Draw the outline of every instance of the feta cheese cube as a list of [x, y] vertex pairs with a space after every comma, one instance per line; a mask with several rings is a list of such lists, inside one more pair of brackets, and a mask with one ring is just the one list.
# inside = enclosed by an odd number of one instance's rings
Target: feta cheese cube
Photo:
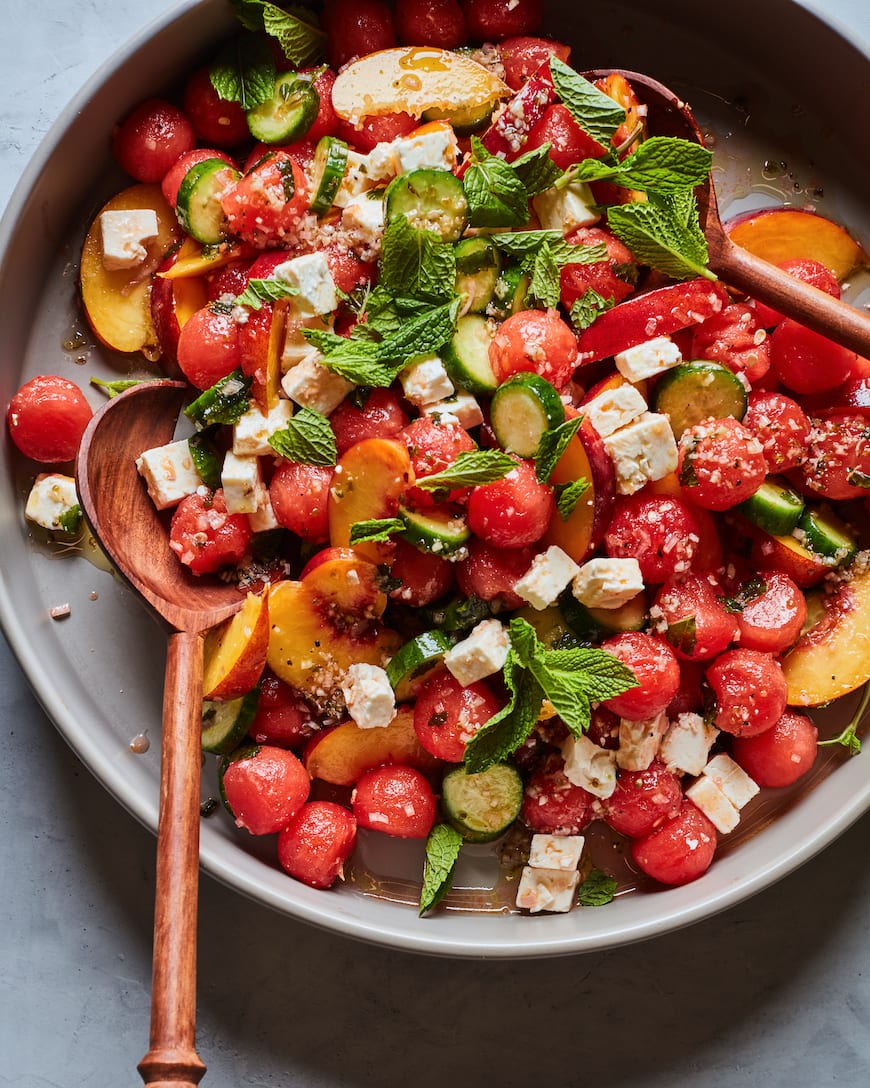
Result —
[[702, 775], [685, 791], [685, 795], [702, 811], [719, 831], [724, 834], [730, 833], [737, 827], [740, 817], [738, 810], [710, 777]]
[[335, 284], [324, 253], [316, 252], [295, 257], [277, 266], [273, 274], [275, 279], [297, 289], [298, 294], [294, 296], [293, 303], [296, 313], [309, 316], [328, 314], [335, 310], [338, 304]]
[[135, 268], [147, 258], [147, 243], [158, 236], [159, 230], [156, 212], [152, 209], [133, 209], [131, 210], [108, 210], [101, 213], [100, 222], [104, 267], [109, 271]]
[[294, 366], [282, 377], [282, 389], [289, 398], [301, 407], [308, 407], [328, 416], [354, 387], [353, 383], [332, 372], [320, 363], [321, 353], [316, 352]]
[[229, 450], [225, 456], [221, 474], [221, 483], [228, 513], [233, 514], [243, 513], [254, 514], [262, 503], [262, 497], [265, 490], [259, 458], [255, 456], [238, 455]]
[[393, 142], [380, 142], [365, 157], [360, 169], [366, 176], [370, 184], [389, 182], [401, 169], [397, 151]]
[[532, 204], [543, 229], [558, 231], [566, 235], [578, 227], [591, 225], [599, 221], [601, 215], [596, 209], [596, 202], [587, 183], [574, 182], [561, 189], [550, 188], [532, 198]]
[[583, 836], [571, 835], [539, 834], [532, 835], [530, 854], [528, 865], [532, 868], [540, 869], [561, 870], [570, 872], [577, 869], [582, 856], [585, 840]]
[[542, 911], [566, 913], [574, 907], [576, 889], [579, 883], [579, 873], [575, 871], [570, 872], [558, 869], [534, 868], [528, 865], [523, 868], [518, 888], [516, 902], [517, 907], [535, 913]]
[[711, 779], [728, 799], [737, 809], [741, 808], [759, 792], [759, 786], [732, 758], [724, 753], [716, 755], [703, 769], [703, 775]]
[[697, 776], [703, 771], [710, 750], [720, 731], [705, 722], [701, 715], [694, 713], [681, 713], [670, 726], [662, 741], [659, 753], [661, 759], [669, 771]]
[[395, 716], [396, 712], [394, 692], [384, 669], [378, 666], [364, 663], [357, 663], [350, 666], [347, 670], [341, 686], [345, 698], [348, 714], [361, 729], [380, 728], [388, 726]]
[[588, 561], [579, 568], [572, 584], [573, 595], [580, 603], [589, 608], [617, 609], [626, 603], [644, 589], [644, 583], [637, 558], [597, 558]]
[[384, 201], [363, 193], [350, 200], [345, 206], [342, 214], [341, 225], [353, 242], [367, 246], [379, 245], [384, 229]]
[[464, 687], [500, 671], [505, 664], [510, 644], [507, 630], [498, 620], [489, 619], [478, 623], [468, 636], [444, 654], [444, 664], [457, 681]]
[[64, 474], [56, 473], [40, 473], [36, 478], [25, 504], [25, 518], [44, 528], [52, 531], [61, 529], [61, 519], [79, 503], [74, 479]]
[[668, 337], [657, 337], [616, 354], [614, 358], [617, 370], [630, 382], [635, 382], [658, 375], [682, 362], [681, 352], [675, 343]]
[[252, 531], [256, 533], [265, 532], [279, 528], [280, 524], [274, 513], [268, 491], [266, 488], [260, 496], [260, 504], [255, 512], [249, 515], [249, 521]]
[[607, 390], [588, 401], [582, 404], [582, 411], [601, 437], [605, 437], [638, 418], [647, 410], [647, 404], [643, 396], [633, 385], [627, 383], [613, 389]]
[[584, 789], [595, 796], [604, 799], [612, 795], [617, 783], [616, 764], [616, 752], [599, 747], [586, 734], [578, 737], [571, 736], [563, 744], [561, 749], [564, 762], [564, 774], [571, 783]]
[[452, 170], [457, 160], [457, 142], [451, 126], [446, 124], [433, 126], [423, 133], [395, 140], [392, 144], [392, 148], [398, 162], [398, 172], [403, 173], [426, 168]]
[[274, 453], [269, 444], [269, 438], [278, 431], [285, 428], [293, 413], [292, 401], [282, 399], [264, 415], [259, 406], [254, 403], [234, 425], [232, 452], [239, 456], [265, 456]]
[[543, 610], [555, 602], [560, 594], [580, 571], [578, 565], [558, 546], [552, 545], [544, 552], [535, 556], [529, 569], [515, 584], [515, 592], [537, 610]]
[[196, 492], [204, 484], [196, 469], [187, 439], [181, 439], [160, 447], [143, 452], [136, 462], [137, 470], [146, 482], [148, 493], [159, 511], [178, 504], [185, 497]]
[[334, 204], [339, 207], [343, 207], [357, 196], [372, 188], [375, 182], [370, 176], [369, 171], [368, 156], [350, 149], [348, 153], [345, 173], [338, 191], [334, 199]]
[[452, 395], [455, 388], [440, 357], [434, 354], [426, 354], [416, 358], [400, 373], [399, 378], [406, 398], [418, 406], [432, 404]]
[[658, 480], [676, 470], [678, 462], [678, 450], [670, 424], [665, 415], [646, 412], [632, 423], [622, 427], [602, 440], [613, 462], [616, 475], [617, 491], [621, 494], [633, 494], [648, 482]]
[[420, 407], [421, 414], [445, 425], [450, 424], [458, 425], [468, 431], [483, 423], [484, 418], [482, 410], [476, 398], [469, 393], [462, 391], [457, 391], [453, 395]]
[[616, 762], [621, 769], [629, 771], [642, 771], [647, 769], [659, 751], [663, 736], [669, 726], [666, 713], [662, 712], [653, 718], [643, 721], [620, 720], [619, 729], [619, 747], [616, 754]]

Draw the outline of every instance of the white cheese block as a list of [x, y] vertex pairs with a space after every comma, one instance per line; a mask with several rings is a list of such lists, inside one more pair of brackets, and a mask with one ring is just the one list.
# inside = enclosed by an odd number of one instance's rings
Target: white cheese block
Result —
[[579, 182], [574, 182], [561, 189], [550, 188], [532, 198], [532, 204], [543, 229], [558, 231], [566, 235], [579, 227], [592, 225], [600, 220], [600, 213], [597, 209], [595, 199], [588, 184]]
[[265, 415], [255, 403], [249, 409], [234, 425], [232, 452], [240, 456], [266, 456], [274, 453], [269, 443], [269, 437], [286, 427], [293, 413], [293, 403], [286, 399], [282, 399]]
[[277, 266], [273, 274], [275, 279], [296, 289], [298, 293], [293, 297], [293, 307], [298, 314], [310, 316], [328, 314], [335, 310], [338, 304], [335, 284], [325, 255], [321, 251], [295, 257]]
[[581, 405], [581, 410], [600, 436], [604, 437], [639, 418], [647, 409], [647, 404], [641, 393], [633, 385], [625, 384], [612, 389], [607, 390]]
[[361, 729], [380, 728], [388, 726], [395, 716], [396, 712], [394, 692], [384, 669], [378, 666], [364, 663], [357, 663], [350, 666], [347, 670], [341, 686], [345, 698], [348, 714]]
[[469, 393], [462, 391], [458, 391], [448, 397], [420, 407], [420, 414], [444, 425], [452, 424], [461, 426], [464, 430], [471, 430], [484, 422], [484, 416], [481, 408], [475, 397]]
[[434, 354], [426, 354], [416, 358], [399, 374], [399, 380], [406, 398], [418, 407], [434, 403], [451, 396], [454, 392], [455, 388], [440, 357]]
[[132, 209], [130, 210], [108, 210], [101, 213], [100, 222], [104, 267], [109, 271], [135, 268], [147, 258], [147, 243], [158, 236], [159, 230], [156, 212], [152, 209]]
[[556, 835], [539, 833], [532, 836], [528, 865], [532, 868], [569, 871], [577, 870], [582, 855], [585, 841], [584, 836], [570, 835]]
[[499, 672], [504, 667], [510, 644], [509, 636], [506, 629], [498, 620], [488, 619], [479, 623], [466, 638], [458, 643], [444, 654], [444, 663], [447, 669], [463, 687]]
[[706, 764], [709, 752], [719, 733], [718, 729], [706, 723], [701, 715], [694, 713], [681, 713], [669, 727], [662, 741], [659, 753], [661, 760], [670, 771], [682, 774], [700, 775]]
[[384, 232], [384, 201], [364, 194], [353, 198], [345, 205], [342, 215], [341, 226], [353, 242], [367, 246], [378, 245]]
[[579, 602], [589, 608], [617, 609], [626, 603], [643, 590], [644, 584], [637, 558], [600, 558], [589, 560], [580, 567], [572, 583], [572, 593]]
[[570, 872], [559, 869], [534, 868], [528, 865], [523, 868], [518, 888], [516, 902], [517, 907], [535, 913], [542, 911], [565, 913], [574, 907], [576, 889], [579, 883], [579, 873], [575, 871]]
[[663, 712], [653, 718], [643, 721], [620, 720], [619, 729], [619, 747], [616, 753], [617, 764], [621, 769], [629, 771], [643, 771], [649, 767], [659, 751], [663, 736], [668, 727], [667, 715]]
[[544, 552], [535, 556], [529, 569], [514, 585], [515, 592], [537, 610], [542, 610], [553, 604], [560, 594], [580, 571], [578, 565], [558, 546], [552, 545]]
[[595, 796], [604, 799], [612, 795], [617, 783], [616, 752], [599, 747], [586, 734], [578, 737], [571, 736], [563, 744], [561, 749], [564, 762], [564, 773], [571, 783], [584, 789]]
[[617, 370], [630, 382], [635, 382], [658, 375], [679, 364], [682, 360], [681, 352], [675, 343], [668, 337], [657, 337], [619, 353], [613, 357]]
[[59, 530], [61, 526], [61, 518], [79, 504], [74, 479], [64, 474], [56, 473], [40, 473], [36, 478], [26, 501], [25, 510], [25, 518], [51, 531]]
[[187, 439], [181, 439], [160, 447], [143, 452], [136, 462], [137, 469], [145, 481], [149, 494], [157, 509], [161, 510], [176, 505], [185, 497], [196, 492], [204, 484], [194, 465]]
[[265, 489], [259, 457], [254, 456], [238, 455], [229, 450], [225, 456], [221, 473], [221, 484], [228, 513], [233, 514], [255, 514], [262, 504]]
[[613, 462], [616, 475], [617, 491], [621, 494], [633, 494], [650, 481], [658, 480], [676, 470], [678, 462], [678, 450], [668, 418], [661, 414], [647, 412], [631, 423], [622, 427], [602, 440]]
[[314, 409], [327, 417], [354, 387], [353, 383], [332, 372], [318, 361], [322, 356], [316, 351], [288, 370], [282, 379], [282, 388], [285, 394], [299, 406]]
[[428, 131], [419, 134], [397, 139], [392, 142], [392, 148], [397, 160], [399, 173], [405, 173], [419, 169], [437, 169], [452, 170], [457, 160], [457, 140], [450, 125], [444, 124], [431, 127]]
[[249, 521], [252, 531], [256, 533], [271, 531], [280, 527], [272, 507], [268, 490], [264, 490], [260, 497], [260, 504], [255, 512], [249, 515]]
[[712, 779], [702, 775], [685, 791], [685, 795], [701, 810], [721, 833], [726, 834], [734, 830], [739, 823], [740, 816], [738, 810], [716, 784]]
[[720, 753], [708, 762], [703, 770], [703, 775], [711, 779], [719, 788], [736, 808], [740, 809], [759, 792], [759, 786], [731, 757], [724, 753]]

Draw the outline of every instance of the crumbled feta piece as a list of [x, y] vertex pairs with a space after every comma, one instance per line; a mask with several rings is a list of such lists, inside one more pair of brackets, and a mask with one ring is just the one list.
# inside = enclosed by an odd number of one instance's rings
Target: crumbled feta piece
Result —
[[339, 207], [343, 207], [357, 196], [372, 188], [375, 180], [370, 176], [368, 156], [349, 148], [347, 156], [347, 163], [344, 176], [333, 203]]
[[561, 749], [564, 762], [564, 774], [571, 783], [602, 799], [610, 797], [616, 786], [616, 751], [601, 748], [585, 735], [577, 737], [571, 736], [564, 741]]
[[274, 270], [273, 276], [277, 280], [295, 288], [298, 292], [293, 299], [293, 306], [297, 313], [311, 316], [331, 313], [337, 308], [338, 302], [335, 285], [325, 254], [320, 251], [295, 257], [277, 266]]
[[400, 172], [400, 165], [396, 149], [393, 142], [380, 142], [365, 156], [364, 163], [359, 169], [363, 170], [370, 183], [374, 184], [388, 182]]
[[740, 815], [737, 809], [711, 778], [702, 775], [685, 791], [685, 795], [701, 810], [721, 833], [726, 834], [734, 830], [739, 823]]
[[229, 450], [225, 456], [221, 473], [221, 484], [228, 513], [233, 514], [251, 514], [257, 511], [262, 501], [262, 495], [265, 490], [259, 458], [255, 456], [238, 455]]
[[301, 407], [308, 407], [328, 416], [354, 387], [353, 383], [349, 382], [341, 376], [332, 372], [319, 362], [321, 355], [316, 352], [295, 365], [282, 377], [282, 389], [289, 398]]
[[647, 410], [647, 404], [643, 396], [633, 385], [627, 383], [605, 391], [581, 405], [583, 413], [601, 437], [605, 437], [638, 418]]
[[643, 590], [644, 584], [638, 561], [632, 557], [626, 558], [598, 558], [587, 561], [578, 570], [572, 584], [573, 595], [580, 603], [589, 608], [617, 609], [626, 603]]
[[627, 349], [614, 356], [616, 368], [629, 382], [635, 382], [658, 375], [682, 362], [682, 355], [677, 345], [669, 337], [658, 337]]
[[437, 125], [420, 134], [397, 139], [391, 143], [398, 163], [398, 172], [403, 173], [426, 168], [452, 170], [457, 162], [457, 141], [450, 124]]
[[676, 470], [678, 462], [678, 450], [668, 418], [662, 414], [646, 412], [632, 423], [622, 427], [603, 439], [604, 445], [613, 462], [616, 475], [617, 491], [621, 494], [633, 494], [650, 481], [658, 480]]
[[270, 531], [279, 528], [280, 524], [274, 513], [268, 491], [264, 488], [257, 510], [249, 515], [249, 521], [252, 531], [256, 533]]
[[60, 530], [62, 517], [79, 504], [74, 479], [69, 476], [58, 473], [40, 473], [36, 478], [26, 501], [24, 517], [48, 530]]
[[556, 835], [539, 833], [532, 836], [528, 865], [532, 868], [571, 871], [578, 869], [585, 842], [584, 836], [574, 835]]
[[555, 602], [560, 594], [578, 574], [581, 568], [558, 546], [552, 545], [544, 552], [535, 556], [529, 569], [514, 585], [515, 592], [537, 610], [543, 610]]
[[370, 246], [379, 243], [384, 230], [384, 201], [364, 193], [353, 198], [345, 205], [341, 220], [341, 226], [353, 242]]
[[388, 726], [395, 716], [396, 710], [394, 693], [384, 669], [378, 666], [364, 663], [355, 663], [347, 669], [341, 687], [346, 703], [348, 714], [361, 729], [380, 728]]
[[710, 760], [703, 769], [703, 775], [711, 779], [725, 795], [734, 806], [739, 809], [749, 802], [759, 791], [759, 786], [731, 757], [724, 753], [720, 753]]
[[136, 462], [137, 470], [145, 480], [149, 494], [158, 510], [162, 510], [177, 504], [185, 497], [196, 492], [204, 483], [196, 470], [187, 439], [181, 439], [160, 447], [143, 452]]
[[599, 221], [601, 215], [596, 209], [596, 202], [587, 183], [574, 182], [561, 189], [550, 188], [532, 198], [532, 204], [543, 229], [558, 231], [566, 235], [578, 227], [591, 225]]
[[662, 712], [655, 717], [644, 721], [619, 720], [619, 747], [616, 754], [617, 765], [622, 769], [629, 771], [642, 771], [648, 768], [659, 751], [663, 736], [669, 726], [666, 713]]
[[278, 431], [285, 428], [293, 413], [292, 401], [281, 399], [265, 416], [257, 404], [253, 404], [233, 426], [233, 439], [232, 452], [240, 456], [266, 456], [274, 452], [269, 444], [269, 438]]
[[719, 733], [718, 729], [706, 723], [701, 715], [694, 713], [681, 713], [670, 726], [662, 741], [659, 753], [661, 759], [669, 771], [693, 775], [699, 775], [705, 767], [709, 752]]
[[456, 424], [469, 431], [483, 422], [484, 418], [482, 410], [476, 398], [469, 393], [462, 391], [457, 391], [453, 395], [420, 407], [421, 414], [443, 424]]
[[415, 358], [398, 376], [406, 398], [417, 406], [429, 405], [453, 395], [455, 388], [440, 357], [434, 354], [426, 354]]
[[509, 637], [506, 629], [498, 620], [490, 619], [478, 623], [468, 636], [444, 654], [444, 664], [457, 681], [464, 687], [500, 671], [505, 664], [510, 644]]
[[575, 871], [569, 872], [558, 869], [534, 868], [528, 865], [523, 868], [518, 888], [516, 902], [517, 907], [535, 913], [542, 911], [566, 913], [574, 907], [576, 889], [579, 883], [579, 873]]
[[152, 209], [133, 209], [131, 210], [108, 210], [101, 213], [100, 222], [104, 267], [109, 271], [135, 268], [147, 258], [147, 243], [158, 236], [159, 230], [156, 212]]

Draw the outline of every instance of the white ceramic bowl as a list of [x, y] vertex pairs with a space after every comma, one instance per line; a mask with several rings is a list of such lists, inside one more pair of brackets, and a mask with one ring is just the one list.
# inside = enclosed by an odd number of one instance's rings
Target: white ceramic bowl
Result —
[[[575, 44], [574, 63], [581, 68], [615, 66], [645, 71], [684, 93], [716, 134], [720, 202], [735, 211], [792, 198], [798, 205], [813, 199], [824, 213], [847, 222], [865, 243], [870, 241], [870, 207], [862, 203], [861, 179], [870, 175], [867, 87], [870, 56], [799, 6], [786, 0], [734, 0], [724, 8], [682, 0], [654, 5], [640, 1], [608, 4], [606, 16], [589, 24], [578, 9], [553, 15], [549, 32]], [[701, 919], [759, 890], [787, 873], [835, 838], [870, 805], [870, 782], [864, 758], [826, 760], [834, 774], [815, 774], [796, 805], [788, 798], [758, 802], [749, 833], [737, 834], [704, 878], [686, 887], [620, 897], [604, 910], [577, 910], [567, 915], [526, 917], [492, 904], [494, 866], [484, 850], [462, 864], [460, 901], [491, 902], [487, 910], [448, 909], [420, 921], [409, 884], [422, 864], [419, 844], [366, 841], [362, 860], [387, 877], [377, 885], [360, 882], [323, 894], [288, 879], [274, 864], [271, 845], [239, 834], [221, 816], [202, 822], [202, 862], [208, 871], [240, 892], [300, 919], [364, 939], [411, 950], [446, 955], [517, 957], [565, 954], [635, 941]], [[123, 375], [136, 364], [96, 348], [64, 350], [76, 329], [88, 333], [76, 305], [76, 260], [83, 231], [103, 199], [126, 183], [109, 158], [107, 136], [118, 117], [143, 97], [169, 88], [235, 24], [224, 0], [187, 3], [128, 43], [65, 110], [21, 180], [0, 229], [0, 390], [5, 404], [18, 385], [37, 372], [58, 372], [84, 384], [90, 375]], [[151, 829], [157, 827], [158, 743], [144, 757], [131, 754], [130, 740], [143, 731], [158, 740], [165, 636], [123, 586], [82, 558], [62, 557], [31, 539], [21, 511], [34, 468], [15, 455], [7, 439], [2, 450], [0, 521], [4, 550], [0, 579], [0, 612], [7, 637], [47, 712], [83, 761], [124, 806]], [[49, 620], [48, 609], [69, 601], [72, 616], [61, 624]], [[763, 163], [787, 161], [786, 173], [767, 180]], [[203, 797], [216, 791], [211, 765], [203, 776]]]

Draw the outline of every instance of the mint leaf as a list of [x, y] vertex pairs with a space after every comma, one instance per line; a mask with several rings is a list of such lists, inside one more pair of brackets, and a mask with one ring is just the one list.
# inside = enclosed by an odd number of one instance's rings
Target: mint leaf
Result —
[[579, 500], [590, 488], [590, 483], [584, 476], [579, 479], [562, 484], [555, 485], [556, 503], [557, 509], [562, 520], [567, 520], [573, 512]]
[[491, 483], [504, 477], [516, 467], [516, 461], [508, 455], [498, 450], [491, 449], [461, 452], [453, 463], [440, 472], [417, 479], [416, 486], [421, 489], [431, 491], [470, 487]]
[[379, 355], [379, 343], [360, 339], [343, 337], [329, 331], [322, 330], [302, 329], [303, 336], [322, 353], [321, 364], [333, 372], [356, 384], [371, 387], [387, 387], [392, 384], [404, 363], [389, 366], [384, 364]]
[[319, 466], [331, 466], [337, 463], [337, 450], [334, 434], [327, 417], [310, 408], [301, 408], [288, 422], [287, 427], [272, 434], [268, 442], [277, 454], [287, 459], [298, 463]]
[[574, 327], [578, 332], [588, 328], [601, 313], [613, 308], [615, 301], [615, 297], [605, 298], [592, 288], [588, 288], [572, 305], [569, 316]]
[[247, 307], [253, 310], [259, 310], [264, 302], [269, 303], [294, 296], [299, 293], [297, 288], [275, 279], [250, 279], [247, 284], [245, 290], [235, 298], [235, 305]]
[[421, 916], [438, 905], [450, 887], [455, 867], [463, 841], [461, 834], [449, 824], [441, 823], [434, 826], [427, 839], [424, 869], [419, 911]]
[[622, 107], [554, 55], [550, 60], [549, 66], [555, 88], [564, 105], [581, 128], [601, 145], [607, 146], [618, 128], [625, 121], [626, 115]]
[[564, 172], [549, 156], [549, 151], [552, 145], [548, 142], [512, 160], [510, 165], [524, 185], [529, 198], [539, 194], [552, 186], [562, 177]]
[[618, 884], [616, 880], [597, 869], [592, 869], [587, 877], [580, 886], [578, 892], [579, 903], [583, 906], [595, 907], [608, 904], [613, 900]]
[[103, 392], [107, 394], [108, 399], [112, 399], [128, 389], [144, 382], [166, 380], [162, 378], [132, 379], [127, 379], [111, 381], [106, 381], [96, 377], [90, 377], [90, 383], [98, 388]]
[[536, 725], [544, 698], [542, 690], [532, 675], [525, 669], [513, 648], [509, 651], [504, 670], [504, 680], [510, 694], [509, 702], [482, 726], [466, 745], [465, 754], [465, 765], [469, 773], [478, 773], [503, 760], [524, 743]]
[[678, 280], [702, 276], [714, 281], [717, 277], [706, 266], [708, 255], [706, 240], [700, 228], [697, 205], [693, 194], [689, 189], [678, 193], [648, 201], [609, 207], [607, 215], [608, 227], [632, 251], [639, 262], [646, 264]]
[[463, 179], [463, 185], [468, 203], [470, 225], [476, 227], [521, 226], [528, 221], [528, 192], [513, 167], [504, 160], [488, 152], [478, 137], [471, 137], [472, 157]]
[[62, 532], [69, 534], [77, 534], [82, 526], [83, 514], [80, 504], [76, 503], [61, 513], [57, 520], [58, 529]]
[[185, 408], [184, 413], [201, 430], [213, 424], [230, 425], [238, 421], [250, 406], [251, 379], [244, 376], [239, 367], [204, 392]]
[[393, 295], [414, 298], [436, 303], [445, 301], [453, 296], [456, 273], [456, 260], [453, 244], [442, 241], [434, 232], [414, 228], [402, 214], [388, 222], [383, 236], [380, 284]]
[[870, 476], [856, 468], [850, 468], [847, 473], [847, 483], [866, 490], [870, 490]]
[[535, 254], [542, 246], [547, 245], [554, 259], [559, 265], [571, 263], [591, 264], [606, 260], [608, 256], [606, 246], [599, 243], [591, 245], [568, 243], [560, 231], [540, 230], [498, 233], [491, 235], [491, 240], [506, 255], [522, 259], [533, 258]]
[[559, 305], [561, 294], [560, 269], [549, 245], [546, 241], [535, 253], [531, 270], [530, 290], [532, 295], [545, 307], [554, 309]]
[[662, 137], [654, 136], [643, 142], [634, 153], [616, 164], [594, 159], [587, 159], [570, 171], [570, 180], [589, 181], [606, 180], [626, 188], [661, 194], [670, 194], [691, 189], [705, 182], [712, 165], [712, 153], [700, 144], [676, 137]]
[[255, 35], [241, 35], [224, 48], [210, 67], [209, 71], [211, 83], [221, 99], [238, 103], [243, 110], [248, 111], [272, 97], [277, 72], [272, 54], [266, 42]]
[[861, 724], [870, 701], [870, 684], [865, 684], [861, 699], [852, 717], [842, 732], [835, 737], [828, 740], [818, 742], [818, 747], [839, 745], [844, 746], [852, 757], [861, 753], [862, 741], [856, 733]]
[[188, 445], [192, 461], [197, 472], [205, 485], [212, 490], [216, 490], [221, 484], [221, 458], [210, 435], [204, 432], [197, 432], [188, 439]]
[[535, 456], [536, 477], [540, 483], [548, 483], [557, 464], [571, 440], [577, 433], [582, 423], [582, 417], [578, 416], [544, 432], [541, 438]]
[[299, 6], [288, 12], [266, 0], [229, 0], [241, 23], [250, 30], [262, 30], [277, 40], [288, 60], [300, 67], [311, 64], [321, 56], [325, 35], [317, 24], [313, 13]]
[[668, 625], [666, 633], [667, 642], [686, 655], [691, 655], [694, 651], [697, 640], [696, 620], [694, 615], [680, 619]]
[[460, 303], [458, 299], [433, 309], [429, 309], [406, 320], [392, 333], [381, 341], [378, 346], [379, 357], [385, 362], [399, 361], [403, 363], [418, 356], [436, 352], [453, 337]]
[[355, 523], [351, 526], [349, 542], [351, 546], [365, 542], [387, 542], [393, 534], [402, 531], [406, 526], [400, 518], [387, 518], [385, 519], [374, 519]]

